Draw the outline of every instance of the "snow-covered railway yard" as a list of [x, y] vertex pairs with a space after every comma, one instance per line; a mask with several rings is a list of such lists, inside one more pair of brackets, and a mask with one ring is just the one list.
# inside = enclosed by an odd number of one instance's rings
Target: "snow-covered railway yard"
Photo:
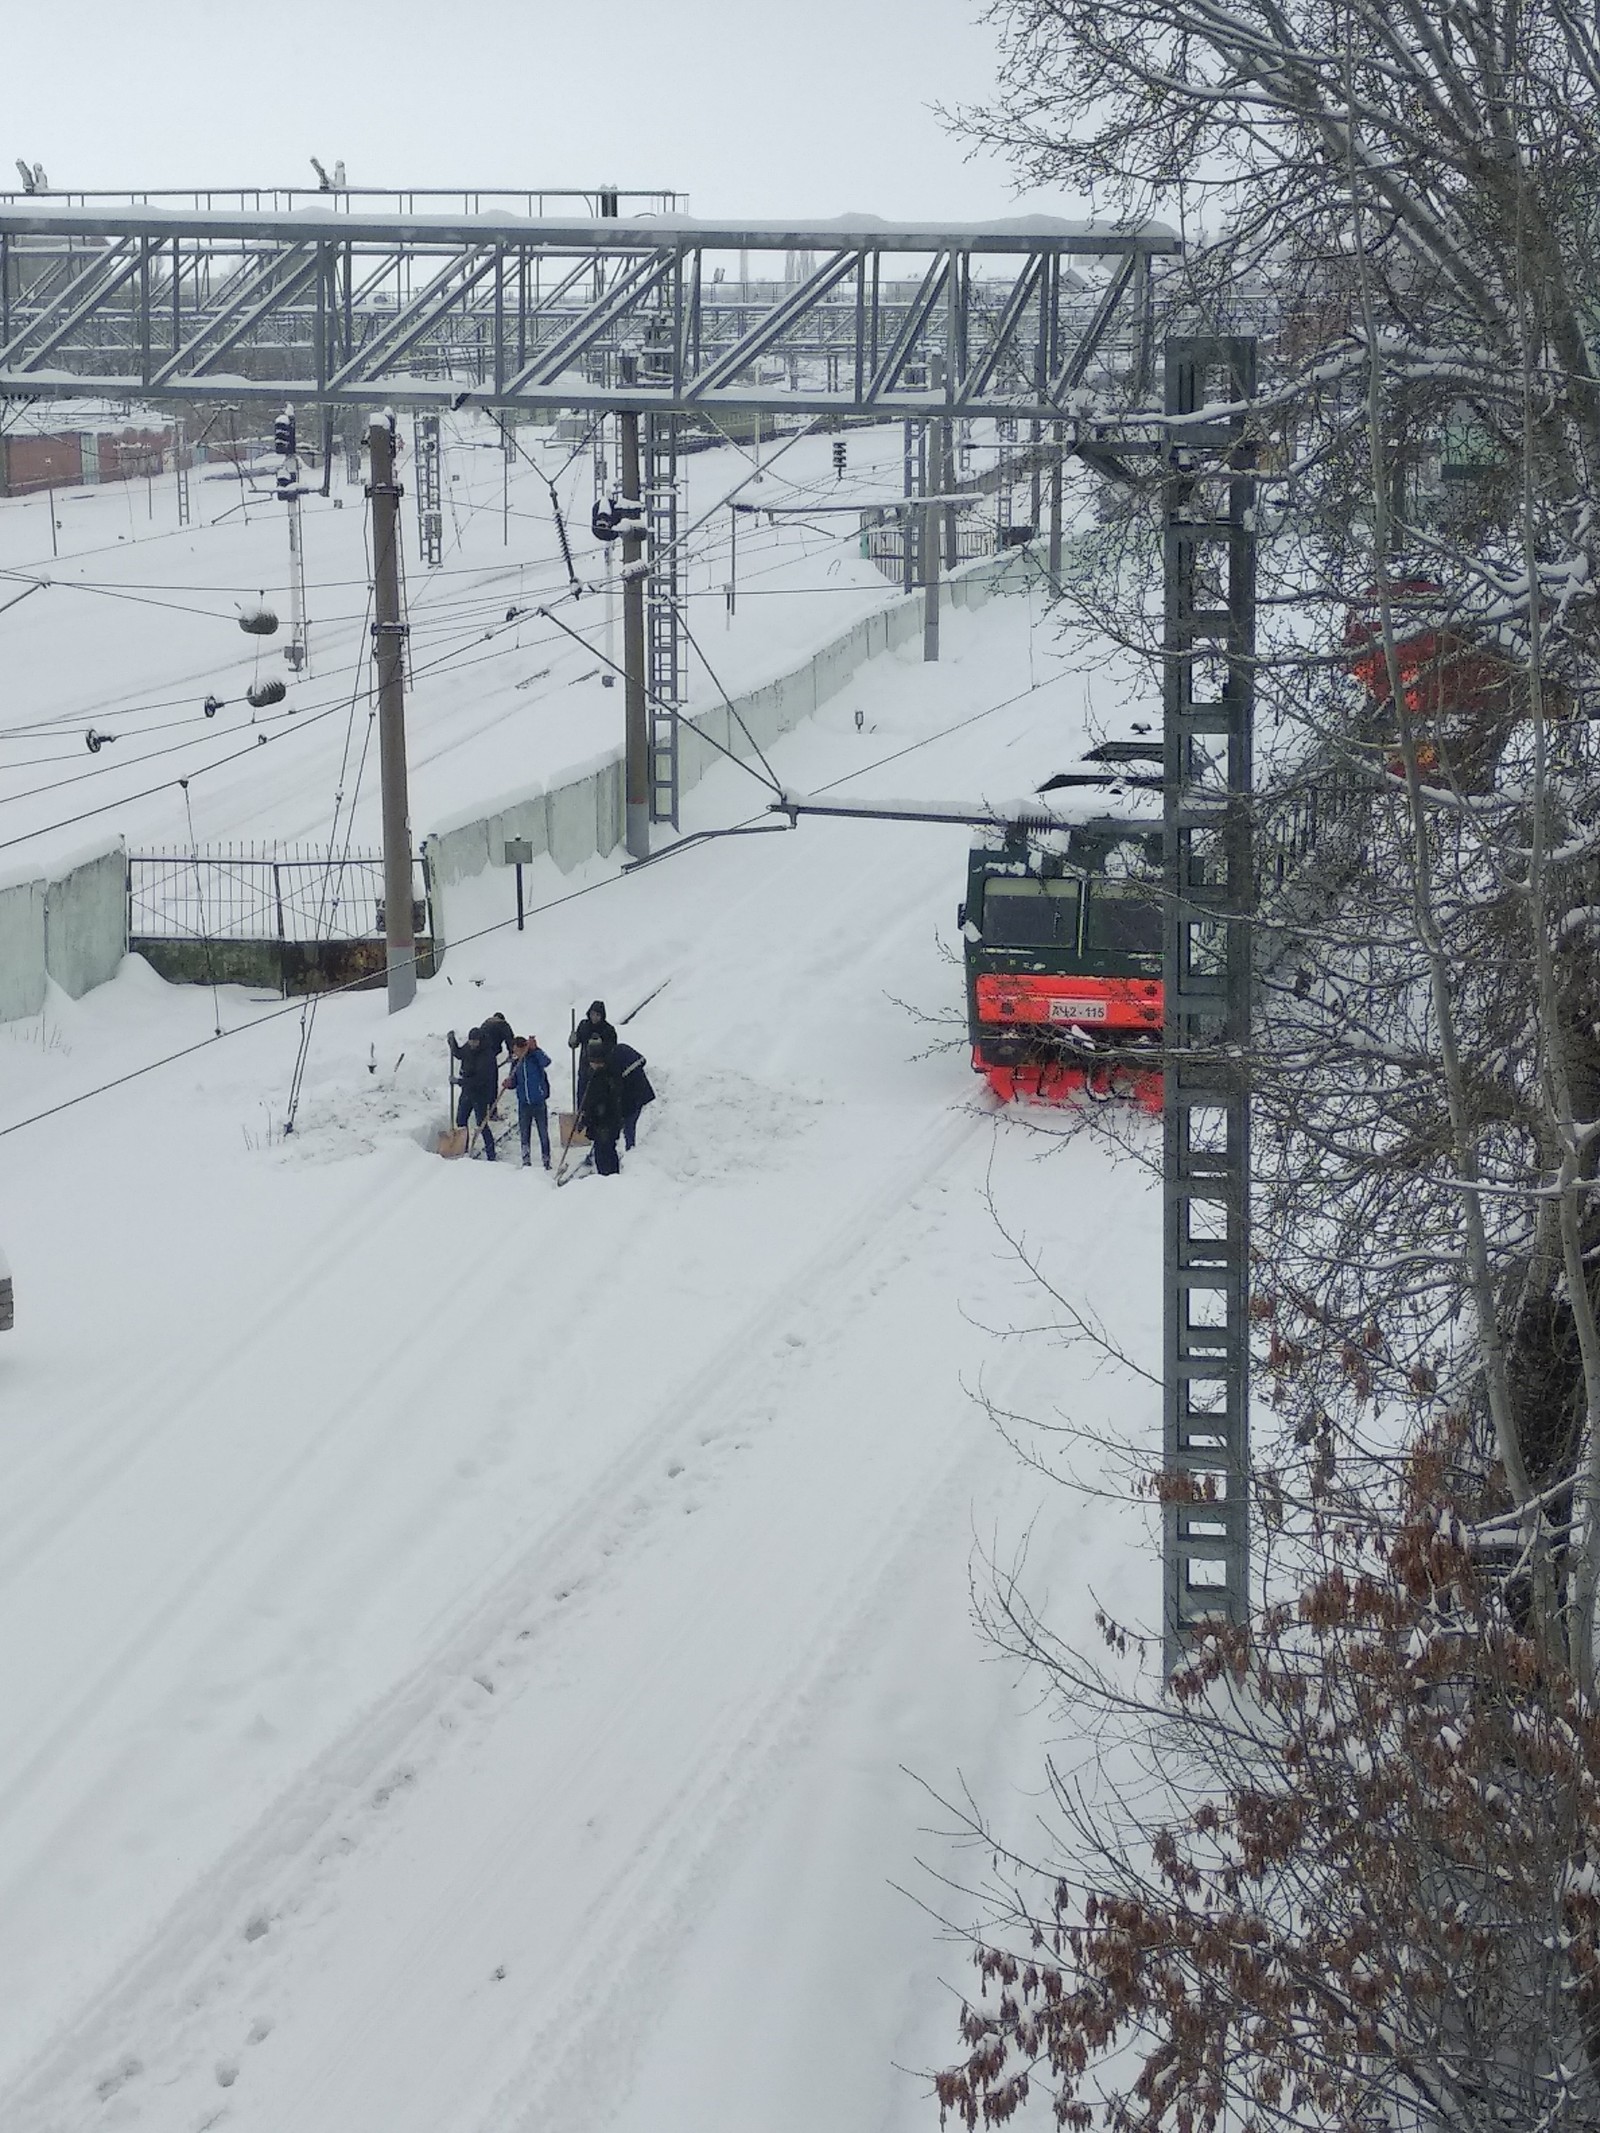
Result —
[[[1047, 1317], [988, 1205], [1133, 1353], [1154, 1352], [1159, 1200], [1143, 1167], [1092, 1131], [995, 1114], [966, 1064], [954, 922], [966, 844], [961, 828], [814, 821], [791, 834], [711, 843], [633, 875], [531, 869], [529, 930], [512, 931], [503, 870], [461, 893], [481, 938], [459, 945], [401, 1018], [368, 993], [320, 1007], [295, 1135], [279, 1133], [301, 1018], [241, 991], [211, 993], [165, 987], [133, 961], [114, 985], [0, 1030], [0, 1127], [194, 1044], [190, 1056], [0, 1140], [0, 1220], [17, 1287], [17, 1328], [0, 1346], [7, 1482], [0, 1505], [0, 1989], [0, 2123], [11, 2133], [142, 2126], [152, 2133], [506, 2133], [522, 2128], [868, 2133], [930, 2122], [925, 2068], [952, 2056], [966, 1953], [935, 1915], [986, 1862], [946, 1840], [963, 1788], [1003, 1824], [1031, 1829], [1051, 1716], [975, 1631], [968, 1581], [1019, 1552], [1059, 1634], [1087, 1640], [1096, 1600], [1154, 1617], [1158, 1565], [1112, 1456], [1102, 1501], [1051, 1489], [1010, 1451], [976, 1395], [1118, 1444], [1153, 1440], [1156, 1394], [1045, 1338], [1005, 1337]], [[1086, 682], [1059, 670], [1037, 598], [949, 617], [942, 663], [888, 656], [773, 753], [786, 784], [884, 793], [1029, 790], [1082, 744]], [[661, 1092], [618, 1181], [438, 1160], [426, 1150], [444, 1109], [445, 1036], [498, 1007], [564, 1063], [568, 1012], [599, 994], [617, 1015], [656, 993], [629, 1028]], [[462, 683], [434, 722], [419, 690], [415, 823], [524, 777], [524, 728], [473, 741], [529, 699], [499, 667], [500, 708]], [[191, 789], [202, 835], [316, 835], [332, 770], [317, 745], [276, 747]], [[727, 638], [730, 687], [771, 673], [849, 590], [744, 603]], [[592, 685], [534, 775], [613, 743], [621, 693]], [[749, 818], [761, 790], [725, 765], [693, 792], [686, 830]], [[871, 568], [841, 545], [788, 563], [793, 586], [856, 582]], [[137, 608], [138, 688], [174, 671], [169, 642]], [[66, 658], [37, 682], [51, 716], [89, 701]], [[171, 791], [140, 806], [153, 836], [176, 822]]]

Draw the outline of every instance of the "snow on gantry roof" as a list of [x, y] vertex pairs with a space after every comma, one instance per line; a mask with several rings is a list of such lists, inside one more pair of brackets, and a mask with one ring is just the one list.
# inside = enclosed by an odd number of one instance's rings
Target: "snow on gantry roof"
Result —
[[1041, 215], [1001, 218], [983, 223], [901, 223], [859, 213], [826, 219], [712, 221], [677, 213], [610, 217], [536, 217], [499, 209], [472, 214], [376, 213], [318, 205], [286, 210], [200, 210], [148, 204], [93, 208], [29, 196], [0, 204], [0, 229], [17, 234], [148, 235], [186, 232], [216, 236], [303, 237], [310, 231], [354, 242], [406, 233], [457, 241], [507, 238], [553, 246], [568, 242], [586, 249], [625, 251], [677, 242], [701, 250], [851, 249], [928, 252], [953, 249], [1000, 253], [1051, 249], [1081, 256], [1127, 252], [1178, 253], [1182, 242], [1172, 227], [1155, 221], [1127, 227]]

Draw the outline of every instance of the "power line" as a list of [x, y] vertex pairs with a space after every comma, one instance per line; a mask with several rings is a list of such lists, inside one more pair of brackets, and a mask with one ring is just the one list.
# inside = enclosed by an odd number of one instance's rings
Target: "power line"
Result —
[[[177, 1050], [29, 1116], [0, 1127], [0, 1139], [40, 1123], [235, 1036], [248, 1033], [303, 1010], [303, 1003], [288, 1005]], [[1031, 683], [1011, 696], [888, 755], [815, 788], [817, 792], [828, 792], [944, 739], [1010, 707], [1062, 677], [1054, 676]], [[630, 878], [629, 873], [622, 871], [525, 910], [524, 918], [545, 914]], [[517, 926], [515, 917], [496, 922], [450, 943], [456, 949]], [[332, 998], [371, 984], [369, 978], [358, 978], [328, 989], [319, 997]], [[764, 819], [756, 814], [728, 827], [742, 829]], [[657, 857], [664, 858], [679, 847], [666, 846]], [[697, 845], [705, 840], [692, 837], [683, 843]]]
[[[698, 726], [693, 729], [703, 741], [715, 751], [723, 755], [760, 782], [769, 786], [771, 790], [781, 793], [782, 789], [781, 784], [770, 772], [766, 778], [762, 778], [750, 765], [730, 749], [725, 747], [712, 736]], [[598, 659], [620, 676], [627, 678], [625, 669], [607, 655], [591, 645], [576, 631], [569, 628], [556, 617], [548, 614], [546, 610], [541, 609], [537, 611], [545, 615], [590, 652], [592, 656]], [[669, 705], [646, 686], [645, 691], [646, 699], [660, 708], [676, 716], [680, 716], [675, 705]], [[744, 723], [740, 718], [739, 722], [742, 728]], [[733, 715], [738, 718], [737, 711]]]
[[[69, 788], [87, 780], [148, 762], [207, 742], [208, 736], [200, 735], [193, 740], [136, 755], [117, 763], [102, 764], [75, 777], [57, 780], [0, 797], [1, 807]], [[554, 637], [536, 637], [518, 646], [503, 647], [474, 659], [467, 656], [471, 645], [459, 646], [411, 668], [413, 678], [451, 667], [459, 671], [476, 664], [503, 657], [512, 650], [533, 651], [558, 642]], [[301, 707], [275, 713], [269, 720], [251, 723], [258, 734], [258, 745], [283, 736], [283, 730], [305, 729], [319, 722], [342, 703], [342, 691], [339, 699], [311, 710]], [[124, 795], [102, 807], [11, 839], [0, 841], [0, 851], [31, 837], [48, 834], [52, 829], [66, 827], [125, 802], [130, 803], [164, 789], [164, 783], [136, 794]], [[200, 765], [192, 774], [197, 776], [253, 751], [244, 750], [214, 763]], [[352, 668], [331, 670], [324, 678], [330, 680], [340, 672], [359, 672], [362, 662], [359, 658]], [[218, 743], [229, 737], [229, 729], [222, 729], [208, 738]], [[497, 635], [498, 631], [481, 633], [473, 631], [472, 644], [480, 643], [484, 635]], [[262, 730], [267, 724], [283, 729], [270, 735]], [[545, 609], [533, 609], [534, 613], [545, 614]], [[65, 757], [44, 760], [71, 760]]]
[[[46, 719], [0, 728], [0, 740], [49, 737], [56, 729], [77, 726], [87, 718], [106, 721], [137, 716], [146, 711], [169, 709], [193, 700], [198, 684], [182, 696], [108, 708], [99, 704], [56, 714]], [[500, 609], [504, 595], [487, 596], [425, 608], [425, 614], [436, 617], [443, 611], [482, 609], [485, 613]], [[427, 642], [454, 635], [479, 634], [480, 624], [464, 617], [442, 631], [423, 633]], [[525, 589], [525, 597], [544, 592], [557, 594], [567, 589], [565, 580], [552, 580], [547, 586], [541, 583]], [[354, 663], [330, 668], [319, 678], [327, 680], [358, 670], [360, 658]], [[327, 618], [323, 628], [365, 619], [353, 615]], [[245, 666], [246, 657], [218, 663], [212, 672]], [[513, 623], [503, 620], [482, 631], [484, 636], [498, 635]]]

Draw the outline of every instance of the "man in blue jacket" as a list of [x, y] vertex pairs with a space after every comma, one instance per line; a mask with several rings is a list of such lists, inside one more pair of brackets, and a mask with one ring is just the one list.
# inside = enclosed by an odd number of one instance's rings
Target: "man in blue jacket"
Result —
[[547, 1109], [550, 1090], [548, 1072], [551, 1062], [532, 1036], [513, 1040], [511, 1070], [501, 1092], [515, 1091], [517, 1101], [523, 1166], [531, 1166], [531, 1137], [533, 1129], [537, 1128], [544, 1168], [551, 1168]]

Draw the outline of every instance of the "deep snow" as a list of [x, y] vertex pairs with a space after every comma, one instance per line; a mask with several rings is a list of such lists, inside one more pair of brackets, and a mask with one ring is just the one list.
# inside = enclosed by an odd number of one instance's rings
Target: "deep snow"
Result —
[[[18, 1331], [0, 1341], [8, 1478], [0, 1520], [0, 1978], [0, 2123], [11, 2133], [136, 2126], [158, 2133], [505, 2133], [522, 2128], [869, 2133], [934, 2123], [922, 2070], [953, 2055], [966, 1957], [932, 1912], [964, 1904], [938, 1877], [979, 1871], [944, 1835], [962, 1787], [1019, 1834], [1031, 1829], [1053, 1715], [974, 1632], [968, 1581], [1027, 1542], [1029, 1584], [1068, 1638], [1087, 1636], [1096, 1598], [1151, 1619], [1158, 1572], [1143, 1511], [1050, 1488], [1006, 1447], [975, 1393], [1118, 1444], [1153, 1441], [1157, 1398], [1048, 1339], [1007, 1336], [1047, 1316], [987, 1211], [987, 1192], [1074, 1297], [1137, 1354], [1156, 1351], [1158, 1199], [1143, 1168], [1088, 1130], [993, 1113], [966, 1063], [954, 923], [966, 841], [961, 828], [815, 821], [792, 833], [707, 844], [633, 875], [530, 873], [531, 926], [509, 931], [509, 875], [474, 885], [480, 927], [398, 1019], [370, 994], [321, 1005], [296, 1134], [279, 1132], [301, 1023], [238, 991], [220, 996], [226, 1040], [0, 1141], [0, 1209], [17, 1285]], [[787, 786], [890, 794], [1031, 789], [1118, 711], [1111, 682], [1062, 673], [1036, 597], [948, 619], [943, 663], [885, 660], [774, 753]], [[661, 1092], [621, 1178], [553, 1191], [544, 1175], [426, 1153], [443, 1108], [444, 1034], [500, 1006], [563, 1064], [568, 1013], [598, 992], [621, 1014], [668, 980], [629, 1028]], [[0, 1030], [0, 1128], [211, 1033], [214, 1001], [129, 963], [115, 986]], [[687, 829], [758, 812], [760, 788], [724, 765], [689, 800]]]

